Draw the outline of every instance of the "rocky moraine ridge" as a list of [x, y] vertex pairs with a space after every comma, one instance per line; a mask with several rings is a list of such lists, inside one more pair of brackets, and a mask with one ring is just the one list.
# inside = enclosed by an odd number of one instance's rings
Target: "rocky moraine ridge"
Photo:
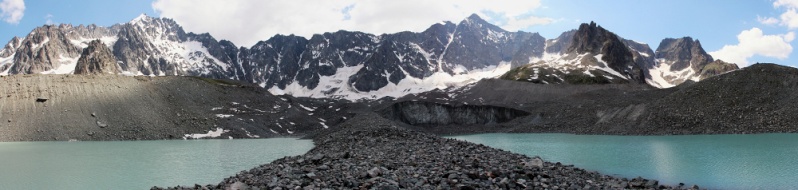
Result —
[[[658, 89], [647, 86], [628, 84], [583, 85], [528, 85], [528, 83], [503, 80], [485, 80], [467, 87], [423, 93], [400, 98], [398, 102], [411, 101], [426, 102], [453, 107], [464, 106], [487, 105], [522, 111], [528, 113], [504, 123], [493, 123], [478, 125], [458, 125], [424, 126], [397, 119], [404, 127], [440, 134], [461, 134], [495, 132], [595, 134], [620, 135], [668, 135], [713, 134], [786, 133], [798, 132], [798, 127], [795, 126], [798, 111], [792, 106], [798, 102], [792, 95], [796, 93], [798, 82], [798, 69], [769, 63], [760, 63], [738, 70], [693, 83], [686, 83], [673, 88]], [[414, 117], [422, 118], [440, 115], [434, 112], [416, 112]], [[392, 109], [392, 103], [374, 107], [378, 109]]]
[[397, 127], [393, 122], [373, 116], [362, 115], [339, 125], [337, 129], [314, 135], [313, 139], [316, 147], [302, 156], [286, 157], [232, 176], [215, 185], [201, 185], [165, 188], [155, 187], [151, 189], [698, 189], [698, 186], [669, 186], [660, 184], [655, 180], [639, 178], [630, 179], [613, 177], [559, 163], [546, 162], [536, 157], [529, 157], [477, 144], [449, 139]]

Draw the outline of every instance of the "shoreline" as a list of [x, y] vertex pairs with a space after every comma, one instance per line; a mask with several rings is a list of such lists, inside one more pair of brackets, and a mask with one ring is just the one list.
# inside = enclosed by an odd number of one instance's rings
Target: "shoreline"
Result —
[[[165, 189], [232, 189], [263, 188], [269, 189], [320, 188], [335, 188], [430, 189], [434, 188], [455, 189], [491, 189], [508, 188], [513, 189], [536, 188], [591, 189], [614, 188], [697, 189], [698, 187], [673, 186], [661, 185], [658, 181], [640, 178], [627, 179], [585, 170], [557, 162], [548, 162], [536, 157], [531, 157], [482, 145], [398, 127], [391, 121], [379, 118], [359, 116], [358, 118], [343, 123], [336, 129], [325, 134], [318, 134], [313, 139], [315, 147], [303, 155], [283, 158], [237, 174], [227, 178], [218, 184], [185, 187], [179, 186]], [[151, 189], [164, 189], [159, 186]]]

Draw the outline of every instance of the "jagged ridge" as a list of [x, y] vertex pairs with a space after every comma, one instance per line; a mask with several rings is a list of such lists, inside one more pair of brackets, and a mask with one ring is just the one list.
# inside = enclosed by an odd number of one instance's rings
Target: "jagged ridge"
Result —
[[[423, 32], [404, 32], [378, 35], [348, 31], [317, 34], [309, 38], [290, 35], [278, 35], [249, 47], [239, 47], [226, 40], [219, 41], [208, 34], [187, 33], [173, 20], [166, 18], [154, 18], [143, 15], [129, 22], [108, 27], [94, 26], [48, 25], [34, 29], [27, 37], [12, 39], [0, 53], [0, 68], [7, 74], [51, 73], [62, 74], [72, 73], [81, 51], [91, 40], [99, 39], [111, 49], [123, 75], [184, 75], [237, 80], [258, 84], [276, 94], [284, 93], [308, 97], [334, 97], [352, 99], [397, 96], [455, 86], [461, 86], [484, 78], [497, 77], [515, 67], [551, 69], [543, 83], [562, 83], [566, 75], [577, 76], [578, 81], [598, 81], [598, 83], [653, 82], [649, 69], [661, 68], [664, 61], [654, 62], [654, 54], [647, 45], [621, 38], [594, 23], [584, 24], [577, 30], [566, 32], [556, 39], [548, 40], [536, 33], [520, 32], [509, 32], [487, 22], [475, 14], [458, 23], [446, 22], [435, 24]], [[707, 75], [722, 73], [731, 68], [717, 62], [713, 70], [696, 70]], [[520, 80], [534, 76], [530, 75], [514, 78]]]

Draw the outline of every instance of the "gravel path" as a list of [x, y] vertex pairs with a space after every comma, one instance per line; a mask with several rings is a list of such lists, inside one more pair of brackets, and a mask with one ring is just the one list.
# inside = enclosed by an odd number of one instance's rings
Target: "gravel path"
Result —
[[292, 157], [286, 157], [227, 178], [217, 185], [182, 187], [173, 187], [167, 189], [618, 189], [622, 188], [643, 189], [662, 189], [685, 188], [660, 185], [657, 181], [638, 178], [632, 179], [621, 179], [581, 169], [568, 165], [546, 162], [536, 157], [530, 157], [464, 141], [442, 138], [437, 136], [396, 127], [394, 123], [369, 114], [364, 114], [342, 124], [337, 130], [316, 135], [314, 139], [316, 147], [304, 155]]

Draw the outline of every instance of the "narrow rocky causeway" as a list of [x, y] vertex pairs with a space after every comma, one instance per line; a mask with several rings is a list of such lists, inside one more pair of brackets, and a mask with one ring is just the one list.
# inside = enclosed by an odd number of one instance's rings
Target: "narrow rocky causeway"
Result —
[[547, 162], [537, 157], [530, 157], [477, 144], [442, 137], [398, 127], [390, 121], [365, 114], [343, 123], [334, 131], [316, 134], [313, 138], [316, 147], [304, 155], [283, 158], [247, 171], [243, 171], [215, 185], [180, 186], [167, 188], [155, 187], [151, 189], [697, 189], [699, 186], [671, 186], [660, 184], [655, 180], [639, 178], [629, 179], [610, 176], [564, 164]]

